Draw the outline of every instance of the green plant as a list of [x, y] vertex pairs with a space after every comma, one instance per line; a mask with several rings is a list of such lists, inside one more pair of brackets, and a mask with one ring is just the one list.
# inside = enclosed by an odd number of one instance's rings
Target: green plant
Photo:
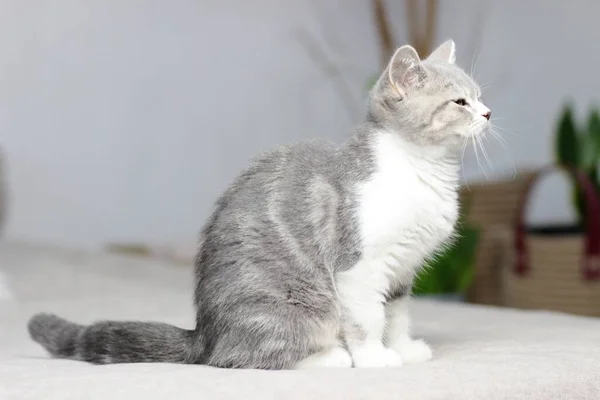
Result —
[[[596, 189], [600, 192], [600, 181], [598, 171], [600, 164], [600, 115], [597, 110], [592, 110], [589, 114], [586, 124], [576, 124], [573, 114], [573, 109], [571, 105], [566, 105], [557, 126], [555, 147], [557, 162], [560, 164], [577, 168], [585, 172], [595, 185]], [[573, 191], [573, 200], [581, 222], [585, 223], [585, 205], [581, 191], [576, 185]]]
[[375, 86], [379, 78], [379, 75], [373, 75], [367, 82], [366, 88], [368, 92], [370, 90]]
[[462, 218], [457, 225], [457, 239], [452, 245], [429, 262], [417, 278], [413, 287], [413, 293], [417, 295], [430, 294], [455, 293], [464, 293], [469, 287], [473, 278], [475, 256], [475, 252], [477, 247], [479, 234], [478, 230], [471, 226]]

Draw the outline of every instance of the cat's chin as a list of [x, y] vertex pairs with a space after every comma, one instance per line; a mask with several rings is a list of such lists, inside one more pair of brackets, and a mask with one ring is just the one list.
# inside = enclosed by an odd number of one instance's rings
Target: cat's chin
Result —
[[466, 136], [460, 135], [453, 135], [447, 138], [440, 144], [444, 147], [451, 151], [455, 152], [457, 151], [462, 152], [465, 146], [472, 139], [468, 139]]
[[479, 141], [486, 137], [488, 133], [488, 129], [483, 129], [472, 133], [457, 135], [457, 136], [453, 141], [456, 146], [456, 141], [460, 145], [461, 149], [464, 147], [465, 143], [473, 143], [473, 141]]

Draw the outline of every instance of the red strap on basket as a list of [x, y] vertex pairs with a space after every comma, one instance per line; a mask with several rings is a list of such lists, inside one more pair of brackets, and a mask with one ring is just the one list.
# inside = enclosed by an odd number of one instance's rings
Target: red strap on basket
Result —
[[516, 216], [514, 243], [516, 258], [515, 269], [515, 273], [519, 275], [523, 275], [527, 273], [530, 267], [526, 242], [526, 237], [525, 216], [527, 203], [532, 189], [540, 178], [558, 169], [568, 172], [579, 186], [584, 191], [588, 221], [586, 225], [585, 244], [585, 255], [582, 265], [582, 272], [584, 279], [591, 280], [600, 279], [600, 202], [599, 195], [591, 181], [585, 173], [575, 168], [566, 166], [549, 166], [534, 174], [527, 183], [521, 199], [519, 203], [519, 207]]

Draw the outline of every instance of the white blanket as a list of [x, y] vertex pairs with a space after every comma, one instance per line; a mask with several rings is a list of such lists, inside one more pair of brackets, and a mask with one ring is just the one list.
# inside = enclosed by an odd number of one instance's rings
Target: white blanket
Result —
[[0, 298], [0, 399], [177, 399], [344, 399], [490, 399], [600, 399], [600, 320], [543, 312], [530, 312], [476, 306], [416, 301], [414, 309], [415, 333], [425, 338], [434, 348], [434, 361], [395, 369], [371, 369], [280, 371], [225, 370], [193, 365], [150, 364], [129, 364], [96, 366], [74, 361], [50, 359], [38, 345], [29, 340], [25, 327], [28, 317], [36, 312], [49, 311], [82, 323], [100, 319], [136, 319], [161, 321], [189, 328], [193, 327], [192, 288], [192, 269], [167, 265], [158, 261], [102, 254], [93, 255], [18, 245], [0, 244], [0, 271], [6, 295]]

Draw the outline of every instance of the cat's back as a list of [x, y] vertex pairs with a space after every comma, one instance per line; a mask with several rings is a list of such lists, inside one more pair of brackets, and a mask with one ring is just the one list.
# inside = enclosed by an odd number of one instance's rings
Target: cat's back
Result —
[[333, 143], [328, 141], [313, 139], [279, 147], [255, 157], [252, 162], [249, 170], [261, 174], [267, 174], [272, 172], [286, 174], [286, 177], [303, 176], [310, 176], [327, 173], [327, 168], [336, 156], [337, 146]]
[[331, 172], [337, 153], [337, 146], [329, 141], [311, 140], [289, 145], [281, 146], [256, 156], [250, 164], [234, 181], [218, 200], [215, 211], [205, 227], [203, 236], [211, 235], [217, 230], [256, 232], [272, 231], [274, 227], [288, 226], [297, 227], [295, 219], [307, 214], [312, 199], [322, 197], [324, 191], [334, 196], [334, 178]]
[[263, 199], [277, 191], [281, 196], [288, 190], [299, 190], [314, 179], [328, 179], [330, 167], [336, 156], [336, 145], [330, 142], [319, 140], [311, 140], [290, 145], [280, 146], [272, 150], [263, 153], [254, 158], [248, 168], [242, 172], [222, 197], [228, 201], [236, 203]]
[[[210, 275], [217, 277], [226, 264], [228, 271], [240, 271], [238, 267], [232, 268], [242, 260], [247, 264], [262, 265], [262, 269], [281, 269], [284, 262], [312, 262], [316, 247], [315, 223], [335, 218], [339, 196], [335, 188], [335, 180], [330, 171], [337, 153], [335, 144], [323, 141], [307, 141], [291, 145], [278, 147], [255, 158], [217, 201], [216, 208], [202, 231], [203, 245], [196, 261], [198, 274], [205, 280]], [[259, 275], [264, 275], [263, 280], [278, 274], [269, 274], [259, 269], [254, 272]], [[264, 260], [272, 261], [264, 264]]]

